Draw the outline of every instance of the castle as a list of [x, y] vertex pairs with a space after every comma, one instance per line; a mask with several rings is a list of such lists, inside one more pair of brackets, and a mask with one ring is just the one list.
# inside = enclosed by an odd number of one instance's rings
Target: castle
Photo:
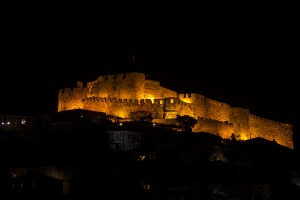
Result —
[[283, 123], [264, 118], [251, 114], [247, 108], [232, 107], [228, 104], [211, 99], [196, 93], [181, 94], [161, 86], [159, 81], [151, 80], [147, 80], [145, 73], [132, 72], [130, 73], [99, 76], [96, 81], [88, 82], [85, 87], [82, 82], [77, 82], [77, 87], [60, 89], [58, 93], [58, 112], [67, 110], [80, 109], [102, 112], [106, 114], [123, 118], [128, 118], [130, 113], [136, 111], [149, 111], [153, 114], [154, 122], [170, 124], [176, 122], [176, 115], [188, 115], [197, 119], [197, 123], [193, 129], [193, 132], [207, 132], [218, 135], [224, 138], [228, 138], [233, 134], [240, 139], [245, 140], [258, 137], [261, 137], [271, 141], [275, 140], [279, 144], [293, 149], [293, 127], [291, 124]]

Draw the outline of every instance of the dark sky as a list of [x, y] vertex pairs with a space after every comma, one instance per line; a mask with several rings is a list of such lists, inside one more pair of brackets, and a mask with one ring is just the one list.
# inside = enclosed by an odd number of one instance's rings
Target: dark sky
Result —
[[[11, 20], [3, 25], [3, 35], [1, 43], [1, 94], [0, 114], [32, 114], [56, 111], [56, 96], [59, 89], [67, 87], [75, 87], [77, 81], [81, 81], [85, 84], [106, 73], [124, 73], [134, 71], [142, 72], [148, 74], [150, 79], [160, 80], [162, 86], [181, 93], [194, 92], [231, 105], [250, 109], [250, 113], [277, 121], [291, 123], [298, 131], [299, 121], [298, 73], [299, 63], [299, 42], [297, 29], [290, 15], [261, 15], [250, 13], [242, 17], [238, 15], [232, 15], [228, 17], [211, 15], [201, 16], [196, 14], [186, 17], [178, 16], [159, 18], [150, 17], [141, 19], [133, 15], [129, 18], [120, 17], [113, 21], [106, 20], [95, 14], [92, 18], [73, 18], [69, 16], [55, 19], [50, 16], [40, 18], [36, 16], [31, 17], [20, 17], [15, 20]], [[133, 53], [135, 57], [135, 63], [131, 62]]]

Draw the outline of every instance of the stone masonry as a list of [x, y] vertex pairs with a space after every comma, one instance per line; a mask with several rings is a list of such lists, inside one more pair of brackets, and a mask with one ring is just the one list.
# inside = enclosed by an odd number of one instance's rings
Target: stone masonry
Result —
[[58, 93], [58, 112], [67, 110], [78, 109], [82, 109], [101, 112], [105, 112], [107, 115], [111, 115], [123, 118], [128, 118], [131, 112], [142, 110], [151, 112], [155, 122], [162, 123], [172, 123], [177, 115], [188, 115], [197, 119], [197, 123], [193, 129], [193, 132], [207, 132], [219, 135], [224, 138], [228, 138], [233, 134], [240, 139], [245, 140], [257, 137], [261, 137], [271, 141], [275, 140], [279, 144], [293, 149], [293, 125], [279, 122], [253, 115], [249, 111], [249, 109], [237, 107], [232, 107], [228, 104], [207, 98], [205, 96], [195, 93], [180, 94], [176, 92], [160, 86], [160, 81], [148, 80], [145, 74], [136, 72], [131, 73], [100, 76], [96, 80], [89, 82], [84, 86], [82, 82], [77, 82], [77, 87], [60, 89]]

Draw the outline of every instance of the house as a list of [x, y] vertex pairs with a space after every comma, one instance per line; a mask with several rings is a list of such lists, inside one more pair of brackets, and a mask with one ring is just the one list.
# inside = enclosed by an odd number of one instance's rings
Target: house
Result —
[[300, 165], [299, 158], [293, 149], [288, 148], [279, 144], [275, 141], [269, 141], [263, 138], [254, 138], [249, 140], [241, 142], [234, 148], [235, 156], [235, 164], [239, 171], [238, 176], [235, 177], [235, 182], [228, 187], [229, 190], [233, 197], [245, 197], [253, 199], [300, 199], [300, 186], [299, 182], [300, 178]]
[[0, 136], [3, 137], [10, 137], [14, 136], [25, 137], [30, 137], [34, 135], [38, 130], [39, 124], [39, 118], [38, 116], [20, 115], [0, 115]]
[[[79, 175], [80, 168], [76, 166], [54, 165], [43, 165], [45, 166], [25, 167], [17, 167], [9, 168], [8, 171], [8, 176], [9, 176], [12, 183], [19, 183], [14, 180], [19, 180], [24, 178], [21, 177], [32, 178], [33, 183], [35, 181], [33, 180], [35, 176], [42, 177], [49, 177], [50, 183], [51, 181], [50, 177], [51, 178], [55, 179], [60, 180], [61, 184], [61, 193], [65, 195], [68, 195], [70, 190], [70, 185], [69, 180]], [[11, 186], [14, 188], [14, 191], [17, 191], [22, 188], [17, 188], [22, 186], [18, 185], [15, 184]], [[44, 183], [48, 180], [46, 179], [41, 179], [43, 180], [43, 184], [47, 184], [49, 183]]]
[[62, 197], [63, 193], [63, 180], [62, 180], [55, 178], [42, 174], [33, 172], [29, 172], [29, 173], [24, 174], [11, 179], [10, 188], [10, 194], [14, 196], [25, 197], [29, 196], [30, 197], [46, 197], [48, 198], [49, 196], [54, 197]]
[[124, 151], [124, 152], [141, 147], [144, 145], [144, 133], [131, 131], [119, 130], [108, 130], [107, 133], [108, 133], [109, 141], [108, 141], [110, 146], [113, 150], [120, 151]]

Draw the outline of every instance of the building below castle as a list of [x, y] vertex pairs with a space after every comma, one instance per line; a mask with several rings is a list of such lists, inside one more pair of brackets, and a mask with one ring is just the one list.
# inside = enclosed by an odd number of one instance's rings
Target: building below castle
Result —
[[250, 113], [249, 109], [237, 107], [233, 107], [228, 104], [211, 99], [196, 93], [191, 93], [181, 94], [161, 86], [159, 81], [151, 80], [147, 79], [144, 73], [133, 72], [129, 73], [100, 76], [96, 80], [89, 82], [84, 86], [82, 82], [77, 82], [77, 87], [60, 89], [58, 93], [58, 112], [63, 111], [77, 109], [81, 109], [107, 113], [105, 114], [128, 119], [131, 112], [140, 111], [146, 111], [151, 112], [155, 122], [168, 124], [176, 122], [176, 115], [188, 115], [197, 119], [197, 123], [193, 129], [193, 132], [209, 132], [220, 136], [224, 138], [229, 138], [233, 133], [238, 139], [245, 140], [260, 137], [271, 141], [275, 141], [279, 144], [293, 149], [293, 125], [279, 122], [257, 116]]

